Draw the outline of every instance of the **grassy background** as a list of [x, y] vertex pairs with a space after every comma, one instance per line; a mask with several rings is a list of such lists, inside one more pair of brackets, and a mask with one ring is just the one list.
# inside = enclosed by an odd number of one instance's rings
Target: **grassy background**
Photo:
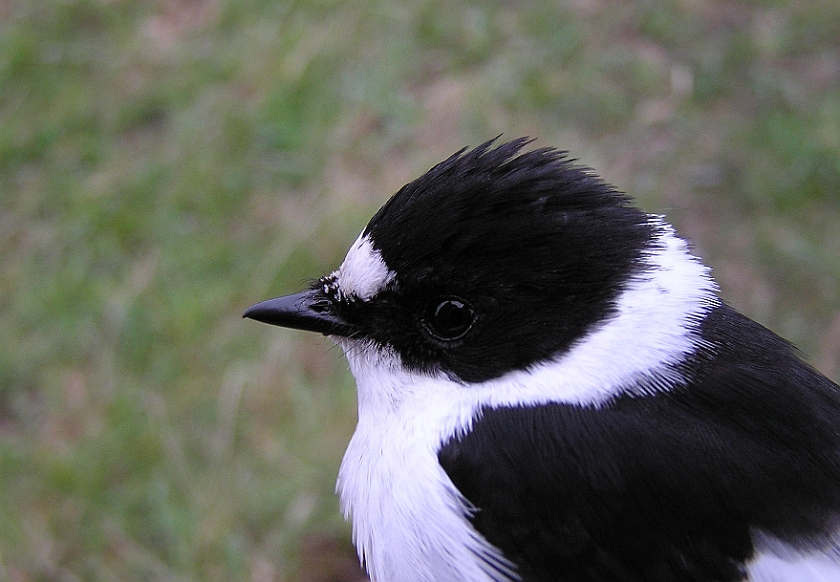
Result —
[[797, 343], [813, 362], [836, 381], [840, 376], [840, 3], [830, 0], [740, 2], [707, 0], [529, 2], [264, 0], [0, 0], [0, 580], [254, 580], [353, 580], [345, 549], [347, 532], [332, 492], [339, 459], [354, 426], [354, 388], [337, 350], [320, 338], [241, 321], [240, 314], [252, 302], [289, 291], [334, 268], [369, 216], [394, 190], [458, 148], [501, 134], [538, 136], [538, 144], [564, 147], [653, 212], [666, 213], [712, 267], [730, 303]]

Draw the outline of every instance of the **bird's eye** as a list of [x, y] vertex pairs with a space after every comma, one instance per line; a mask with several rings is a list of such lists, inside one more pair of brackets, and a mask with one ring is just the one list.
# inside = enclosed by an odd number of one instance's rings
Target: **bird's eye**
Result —
[[451, 341], [463, 337], [471, 328], [475, 320], [475, 313], [472, 307], [464, 301], [455, 297], [442, 297], [431, 301], [421, 322], [427, 332], [435, 338], [444, 341]]

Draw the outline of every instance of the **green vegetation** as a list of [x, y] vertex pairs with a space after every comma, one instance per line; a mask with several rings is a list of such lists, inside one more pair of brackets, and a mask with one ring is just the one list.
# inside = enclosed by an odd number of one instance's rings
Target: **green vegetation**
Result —
[[321, 580], [332, 538], [348, 537], [332, 492], [339, 459], [354, 425], [354, 391], [339, 352], [319, 338], [240, 321], [242, 309], [258, 300], [292, 290], [335, 267], [369, 216], [395, 189], [453, 151], [498, 135], [528, 135], [569, 150], [653, 212], [665, 213], [712, 266], [729, 302], [797, 343], [816, 365], [836, 380], [840, 373], [840, 3], [832, 0], [738, 2], [657, 0], [629, 3], [588, 0], [565, 3], [435, 1], [227, 0], [0, 0], [0, 580]]

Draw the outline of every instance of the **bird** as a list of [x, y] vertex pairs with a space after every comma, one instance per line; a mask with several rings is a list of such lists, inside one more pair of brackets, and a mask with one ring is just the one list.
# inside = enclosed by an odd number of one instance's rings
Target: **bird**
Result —
[[357, 385], [358, 421], [339, 469], [336, 490], [360, 559], [374, 582], [840, 582], [840, 387], [805, 362], [793, 345], [725, 303], [710, 271], [663, 216], [648, 213], [564, 150], [535, 146], [525, 137], [501, 143], [498, 137], [475, 147], [463, 148], [396, 192], [372, 217], [338, 268], [300, 292], [264, 301], [249, 308], [243, 317], [282, 327], [319, 333], [339, 344]]

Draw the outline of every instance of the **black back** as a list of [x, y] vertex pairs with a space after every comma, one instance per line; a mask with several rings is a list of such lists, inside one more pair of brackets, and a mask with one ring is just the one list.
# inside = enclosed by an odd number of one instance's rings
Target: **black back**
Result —
[[[689, 383], [651, 396], [621, 396], [601, 407], [554, 404], [544, 406], [485, 409], [469, 433], [451, 438], [439, 451], [439, 461], [455, 485], [478, 510], [471, 520], [476, 529], [518, 566], [525, 581], [602, 582], [727, 582], [745, 579], [744, 563], [755, 554], [752, 533], [759, 530], [801, 550], [815, 549], [826, 545], [840, 514], [840, 391], [839, 387], [799, 360], [791, 346], [774, 334], [725, 305], [714, 309], [700, 326], [707, 345], [679, 367]], [[652, 371], [651, 385], [658, 383]]]

